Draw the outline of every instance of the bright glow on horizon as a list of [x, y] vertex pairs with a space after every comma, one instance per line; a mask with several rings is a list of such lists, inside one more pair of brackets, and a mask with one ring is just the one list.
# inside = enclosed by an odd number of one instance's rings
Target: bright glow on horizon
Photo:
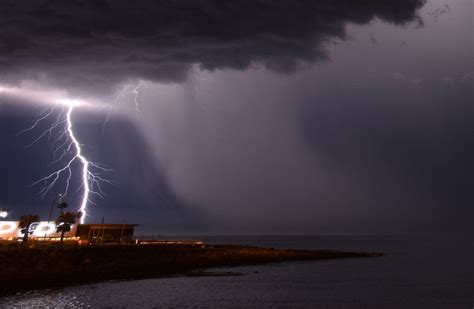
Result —
[[99, 107], [103, 105], [95, 102], [93, 103], [83, 100], [79, 99], [70, 99], [68, 93], [64, 91], [56, 90], [37, 90], [32, 88], [22, 87], [16, 87], [12, 86], [0, 85], [0, 95], [3, 95], [22, 100], [26, 102], [37, 104], [60, 105], [66, 106], [68, 107], [72, 106], [76, 106]]
[[54, 101], [56, 102], [56, 103], [68, 106], [68, 107], [72, 107], [88, 105], [87, 104], [86, 102], [81, 100], [65, 99], [58, 99]]

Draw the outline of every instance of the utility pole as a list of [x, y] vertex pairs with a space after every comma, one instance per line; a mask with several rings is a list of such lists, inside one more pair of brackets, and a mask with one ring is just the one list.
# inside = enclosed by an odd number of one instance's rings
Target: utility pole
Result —
[[53, 209], [55, 205], [58, 200], [59, 197], [59, 200], [62, 196], [61, 192], [60, 194], [59, 194], [53, 199], [49, 214], [48, 219], [48, 224], [50, 223], [52, 215]]
[[[56, 195], [52, 202], [48, 218], [48, 227], [49, 225], [49, 224], [51, 220], [53, 209], [56, 204], [57, 200], [62, 198], [62, 194], [61, 193], [57, 195]], [[45, 232], [44, 239], [46, 239], [46, 234]]]
[[125, 218], [122, 226], [120, 238], [119, 242], [121, 245], [123, 237], [125, 228], [126, 221]]
[[103, 238], [105, 234], [105, 228], [104, 224], [105, 222], [105, 218], [104, 216], [102, 217], [101, 226], [102, 230], [101, 231], [100, 243], [104, 242], [103, 241]]

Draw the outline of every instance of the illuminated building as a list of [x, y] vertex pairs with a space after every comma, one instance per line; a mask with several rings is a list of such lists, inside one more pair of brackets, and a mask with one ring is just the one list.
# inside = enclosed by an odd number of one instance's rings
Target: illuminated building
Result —
[[[64, 235], [65, 239], [87, 241], [92, 243], [123, 242], [128, 242], [132, 241], [135, 224], [71, 224], [71, 230]], [[61, 233], [56, 232], [56, 224], [53, 222], [42, 221], [40, 222], [31, 223], [29, 230], [29, 237], [32, 239], [43, 240], [59, 240]], [[21, 240], [24, 235], [24, 229], [19, 227], [19, 221], [0, 221], [0, 239], [7, 240]]]
[[90, 242], [97, 242], [102, 243], [111, 242], [115, 243], [120, 242], [128, 242], [132, 241], [134, 231], [134, 227], [138, 225], [134, 224], [80, 224], [77, 228], [75, 236], [80, 238], [82, 240], [86, 240]]

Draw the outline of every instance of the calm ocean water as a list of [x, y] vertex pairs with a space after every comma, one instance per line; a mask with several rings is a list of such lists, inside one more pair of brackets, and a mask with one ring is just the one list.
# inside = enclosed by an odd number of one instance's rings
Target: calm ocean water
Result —
[[263, 308], [267, 307], [288, 308], [474, 308], [474, 242], [472, 236], [457, 235], [416, 236], [236, 236], [204, 237], [209, 243], [232, 243], [284, 248], [302, 248], [377, 251], [386, 252], [387, 256], [379, 258], [286, 263], [257, 266], [218, 269], [227, 271], [240, 272], [245, 276], [221, 277], [180, 277], [119, 282], [112, 282], [73, 287], [60, 290], [32, 292], [0, 299], [0, 307], [98, 307], [150, 308], [154, 307], [197, 308]]

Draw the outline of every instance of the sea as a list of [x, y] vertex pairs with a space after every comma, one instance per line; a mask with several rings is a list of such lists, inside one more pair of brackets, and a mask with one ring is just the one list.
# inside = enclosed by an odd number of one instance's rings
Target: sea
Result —
[[279, 248], [345, 250], [356, 251], [377, 251], [387, 253], [382, 257], [279, 263], [265, 265], [212, 269], [208, 271], [241, 273], [241, 276], [178, 277], [128, 281], [115, 281], [95, 284], [75, 286], [57, 290], [32, 291], [0, 299], [0, 308], [191, 308], [430, 308], [474, 308], [474, 235], [458, 234], [433, 234], [429, 235], [352, 236], [211, 236], [196, 237], [213, 244], [240, 244]]

